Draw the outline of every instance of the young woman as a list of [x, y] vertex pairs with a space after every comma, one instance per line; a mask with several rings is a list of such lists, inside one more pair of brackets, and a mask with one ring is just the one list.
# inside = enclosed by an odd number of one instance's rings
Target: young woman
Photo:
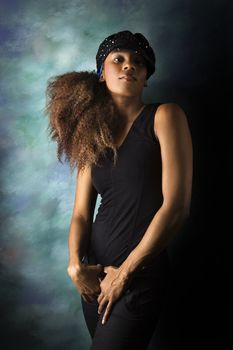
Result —
[[[51, 136], [58, 141], [58, 159], [64, 152], [73, 170], [77, 164], [77, 182], [74, 205], [69, 233], [69, 258], [68, 273], [81, 295], [81, 302], [86, 323], [92, 339], [91, 349], [105, 350], [146, 349], [159, 319], [169, 283], [170, 269], [167, 247], [189, 215], [192, 183], [192, 143], [186, 116], [181, 107], [175, 103], [162, 103], [156, 102], [145, 104], [142, 99], [142, 93], [148, 79], [155, 71], [155, 54], [145, 37], [140, 33], [122, 31], [106, 37], [100, 45], [96, 56], [97, 72], [71, 72], [57, 77], [48, 84], [47, 94], [50, 99], [46, 108], [50, 118]], [[98, 192], [102, 198], [94, 223], [93, 216]]]

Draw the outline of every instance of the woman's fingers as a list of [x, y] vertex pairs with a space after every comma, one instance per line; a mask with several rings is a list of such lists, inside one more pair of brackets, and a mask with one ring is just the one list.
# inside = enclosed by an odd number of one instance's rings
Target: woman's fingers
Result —
[[101, 314], [102, 312], [102, 310], [107, 301], [105, 297], [101, 294], [98, 298], [97, 300], [99, 305], [98, 308], [98, 313]]
[[100, 304], [104, 296], [103, 293], [100, 293], [97, 299], [98, 303]]
[[112, 307], [113, 302], [110, 300], [108, 303], [104, 313], [104, 315], [102, 319], [102, 324], [105, 324], [110, 315], [110, 314]]

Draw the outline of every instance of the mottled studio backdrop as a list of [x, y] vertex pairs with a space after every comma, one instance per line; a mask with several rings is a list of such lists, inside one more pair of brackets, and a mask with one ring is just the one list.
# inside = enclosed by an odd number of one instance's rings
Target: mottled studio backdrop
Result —
[[75, 173], [71, 174], [68, 164], [60, 164], [56, 158], [56, 145], [48, 139], [47, 120], [44, 114], [46, 81], [51, 76], [74, 70], [94, 70], [96, 52], [101, 41], [112, 33], [127, 29], [133, 32], [141, 32], [148, 38], [156, 52], [157, 62], [156, 73], [149, 79], [144, 98], [146, 102], [161, 101], [179, 103], [186, 112], [192, 133], [194, 146], [194, 176], [193, 201], [190, 221], [169, 248], [174, 272], [174, 278], [166, 308], [149, 349], [229, 349], [232, 338], [230, 321], [231, 315], [230, 288], [228, 284], [230, 275], [229, 232], [223, 228], [228, 216], [219, 214], [225, 205], [223, 194], [228, 191], [229, 169], [223, 154], [230, 154], [225, 135], [229, 128], [227, 119], [229, 102], [228, 85], [232, 78], [232, 1], [138, 0], [104, 0], [72, 1], [0, 0], [0, 57], [1, 77], [0, 84], [1, 132], [0, 137], [1, 185], [1, 284], [0, 288], [1, 306], [0, 324], [2, 349], [59, 350], [86, 350], [91, 343], [81, 310], [80, 297], [67, 274], [68, 254], [67, 240], [75, 189]]

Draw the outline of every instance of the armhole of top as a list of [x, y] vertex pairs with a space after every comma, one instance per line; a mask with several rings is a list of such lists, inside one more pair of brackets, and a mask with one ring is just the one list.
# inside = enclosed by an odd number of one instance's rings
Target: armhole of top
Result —
[[152, 133], [153, 131], [153, 136], [156, 142], [159, 142], [159, 139], [156, 134], [155, 131], [154, 124], [155, 126], [155, 120], [158, 108], [159, 108], [159, 106], [163, 104], [162, 102], [158, 102], [157, 104], [156, 102], [156, 108], [152, 110], [154, 111], [153, 118], [152, 117], [153, 122], [152, 129], [153, 127]]

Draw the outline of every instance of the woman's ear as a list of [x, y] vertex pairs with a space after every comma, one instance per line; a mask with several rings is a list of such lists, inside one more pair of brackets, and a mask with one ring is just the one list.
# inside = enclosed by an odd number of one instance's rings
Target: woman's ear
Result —
[[100, 82], [103, 82], [105, 80], [104, 77], [104, 69], [103, 69], [99, 79]]

